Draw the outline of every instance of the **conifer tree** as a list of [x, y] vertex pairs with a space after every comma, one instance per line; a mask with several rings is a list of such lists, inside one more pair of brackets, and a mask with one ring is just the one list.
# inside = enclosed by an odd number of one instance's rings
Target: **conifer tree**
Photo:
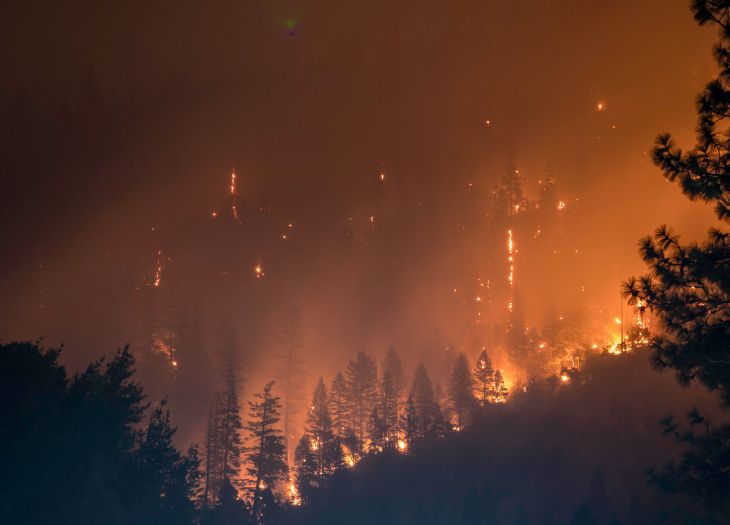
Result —
[[321, 479], [315, 447], [317, 446], [311, 441], [310, 436], [305, 433], [301, 437], [295, 449], [296, 480], [297, 488], [302, 499], [305, 503], [309, 500], [310, 496], [314, 490], [320, 486]]
[[412, 394], [409, 395], [405, 404], [405, 408], [400, 418], [400, 429], [403, 441], [406, 443], [406, 451], [412, 450], [414, 444], [421, 433], [418, 424], [418, 418]]
[[221, 411], [220, 393], [215, 393], [213, 404], [209, 411], [206, 429], [204, 457], [205, 457], [204, 469], [203, 492], [202, 506], [208, 506], [214, 501], [220, 491], [220, 485], [222, 481], [222, 466], [219, 434], [220, 428], [219, 416]]
[[[642, 311], [649, 308], [658, 319], [663, 330], [651, 340], [651, 362], [657, 369], [674, 368], [679, 382], [685, 386], [695, 379], [712, 391], [718, 391], [726, 406], [730, 401], [730, 234], [726, 229], [711, 228], [704, 243], [682, 243], [678, 235], [664, 224], [654, 234], [640, 240], [640, 254], [650, 269], [649, 274], [623, 284], [628, 300]], [[725, 0], [693, 0], [691, 7], [696, 21], [701, 25], [711, 24], [718, 27], [719, 40], [712, 51], [720, 72], [697, 98], [696, 144], [690, 151], [680, 151], [670, 133], [659, 135], [652, 152], [654, 161], [668, 181], [677, 183], [688, 198], [713, 204], [716, 216], [726, 226], [730, 220], [730, 136], [727, 132], [728, 109], [730, 105], [730, 4]], [[671, 417], [665, 420], [665, 434], [673, 435], [686, 447], [683, 459], [653, 476], [653, 480], [671, 492], [688, 494], [701, 501], [708, 515], [707, 520], [724, 519], [730, 514], [730, 477], [728, 473], [728, 452], [730, 448], [730, 425], [724, 424], [714, 428], [695, 410], [688, 415], [689, 430], [680, 430]]]
[[163, 400], [152, 412], [147, 426], [134, 453], [135, 469], [136, 470], [133, 490], [138, 523], [152, 523], [169, 524], [185, 522], [192, 522], [195, 513], [194, 500], [198, 484], [198, 469], [199, 463], [196, 449], [192, 447], [187, 456], [183, 456], [174, 446], [172, 441], [176, 430], [171, 426], [169, 410], [165, 410], [166, 400]]
[[332, 383], [330, 390], [330, 398], [333, 422], [334, 433], [339, 439], [343, 439], [347, 434], [347, 428], [349, 417], [347, 403], [348, 396], [346, 383], [342, 373], [338, 371]]
[[475, 402], [473, 394], [474, 386], [466, 355], [461, 351], [457, 357], [452, 368], [449, 386], [449, 401], [456, 419], [456, 425], [462, 429], [470, 423], [475, 406]]
[[346, 371], [349, 415], [351, 428], [353, 429], [356, 440], [355, 446], [361, 455], [367, 434], [368, 420], [375, 405], [377, 392], [377, 367], [374, 360], [361, 351], [356, 356], [355, 360], [350, 360]]
[[490, 393], [493, 389], [494, 371], [491, 360], [486, 350], [482, 350], [476, 362], [474, 370], [474, 376], [475, 382], [474, 387], [477, 399], [480, 405], [484, 407], [489, 403]]
[[383, 363], [383, 376], [385, 379], [386, 372], [390, 377], [395, 398], [395, 416], [396, 426], [399, 418], [402, 405], [404, 401], [406, 391], [405, 378], [401, 362], [395, 347], [391, 346], [387, 353]]
[[280, 411], [281, 407], [279, 398], [273, 395], [272, 390], [274, 381], [266, 384], [261, 392], [254, 394], [256, 401], [249, 401], [249, 418], [244, 429], [248, 432], [248, 443], [245, 456], [247, 461], [248, 487], [254, 518], [260, 522], [264, 519], [265, 508], [275, 488], [282, 482], [286, 480], [288, 470], [285, 455], [284, 439], [277, 425], [281, 419]]
[[289, 443], [294, 431], [293, 426], [293, 420], [300, 412], [303, 405], [302, 400], [304, 396], [304, 384], [306, 377], [305, 362], [303, 353], [304, 347], [304, 333], [298, 308], [291, 307], [286, 314], [279, 339], [280, 345], [280, 351], [277, 357], [277, 381], [282, 392], [283, 410], [283, 424], [285, 445], [287, 452], [287, 460], [289, 464], [291, 457]]
[[329, 400], [323, 379], [320, 377], [312, 397], [312, 402], [305, 425], [305, 434], [308, 438], [308, 442], [313, 452], [315, 475], [320, 478], [330, 475], [342, 464], [341, 450], [339, 442], [335, 435], [329, 408]]
[[242, 424], [237, 392], [238, 383], [235, 369], [230, 363], [223, 373], [224, 389], [221, 393], [218, 405], [218, 412], [216, 418], [218, 427], [216, 433], [218, 441], [216, 446], [220, 459], [219, 465], [221, 480], [230, 478], [233, 483], [237, 479], [241, 464], [241, 455], [242, 451], [241, 436]]
[[416, 427], [417, 431], [415, 437], [419, 440], [442, 436], [445, 431], [445, 425], [440, 407], [435, 401], [431, 382], [425, 367], [423, 364], [419, 364], [415, 373], [410, 395], [414, 406], [416, 417]]
[[491, 399], [493, 403], [502, 403], [506, 401], [509, 392], [505, 385], [504, 379], [502, 374], [500, 370], [496, 370], [494, 374], [492, 394], [491, 395]]
[[382, 446], [394, 446], [397, 441], [398, 419], [397, 403], [398, 404], [397, 396], [390, 370], [386, 369], [381, 380], [380, 399], [378, 410], [379, 417], [382, 421]]

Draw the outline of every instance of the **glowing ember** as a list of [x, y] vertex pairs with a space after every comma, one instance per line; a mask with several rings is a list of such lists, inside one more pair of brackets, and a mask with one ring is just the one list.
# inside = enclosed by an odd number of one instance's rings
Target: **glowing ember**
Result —
[[606, 103], [604, 102], [598, 102], [596, 106], [596, 109], [599, 111], [604, 111], [606, 108]]
[[400, 452], [405, 452], [407, 449], [407, 443], [403, 439], [399, 439], [397, 442], [397, 447]]
[[257, 278], [261, 278], [265, 276], [262, 266], [259, 264], [255, 266], [254, 271]]
[[565, 202], [561, 200], [558, 204], [557, 207], [558, 210], [563, 210], [566, 208], [566, 204]]
[[513, 302], [512, 293], [514, 282], [514, 275], [515, 271], [514, 262], [514, 247], [513, 234], [511, 229], [508, 229], [507, 234], [508, 238], [507, 243], [507, 251], [508, 255], [507, 259], [509, 263], [509, 267], [508, 280], [510, 288], [510, 299], [508, 303], [508, 310], [511, 312], [513, 308]]
[[231, 172], [230, 186], [231, 206], [231, 210], [233, 218], [237, 221], [239, 220], [238, 207], [238, 201], [237, 194], [238, 196], [237, 187], [237, 178], [236, 174], [235, 169]]
[[560, 378], [561, 382], [566, 383], [570, 380], [570, 376], [565, 373], [564, 373], [560, 375]]

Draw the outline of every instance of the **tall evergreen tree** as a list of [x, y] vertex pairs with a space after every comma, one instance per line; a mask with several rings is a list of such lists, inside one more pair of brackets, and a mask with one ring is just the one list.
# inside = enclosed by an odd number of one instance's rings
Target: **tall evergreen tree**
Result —
[[395, 417], [397, 422], [400, 415], [401, 408], [405, 398], [406, 390], [405, 377], [400, 359], [395, 348], [391, 346], [386, 354], [383, 364], [383, 378], [386, 373], [389, 374], [395, 398]]
[[245, 454], [247, 462], [248, 490], [251, 500], [252, 512], [256, 520], [260, 522], [264, 519], [265, 508], [272, 495], [275, 488], [282, 482], [286, 480], [288, 470], [285, 455], [284, 439], [277, 425], [281, 419], [280, 411], [281, 407], [279, 397], [273, 395], [272, 390], [274, 381], [266, 384], [261, 392], [255, 394], [256, 401], [249, 401], [249, 418], [244, 429], [248, 432], [248, 445], [245, 450]]
[[191, 523], [195, 515], [194, 499], [196, 495], [199, 479], [197, 449], [193, 447], [185, 457], [174, 446], [172, 440], [176, 430], [171, 426], [169, 410], [164, 410], [167, 401], [163, 400], [161, 404], [152, 411], [148, 424], [134, 454], [135, 473], [132, 493], [135, 503], [135, 523], [166, 524]]
[[332, 413], [334, 433], [338, 438], [343, 439], [347, 433], [347, 427], [349, 419], [347, 403], [348, 396], [346, 383], [342, 373], [338, 371], [332, 383], [330, 390], [330, 400]]
[[390, 370], [386, 369], [383, 374], [380, 385], [380, 400], [378, 406], [378, 412], [379, 416], [382, 421], [383, 430], [382, 432], [383, 446], [394, 446], [397, 441], [398, 425], [398, 409], [397, 411], [398, 401], [396, 391]]
[[220, 486], [223, 480], [222, 469], [222, 455], [220, 447], [221, 443], [219, 433], [221, 429], [219, 417], [222, 412], [221, 407], [220, 393], [215, 393], [213, 404], [209, 411], [206, 429], [204, 456], [204, 471], [203, 486], [202, 505], [206, 507], [213, 503], [220, 491]]
[[232, 483], [238, 478], [241, 462], [241, 455], [242, 451], [241, 436], [242, 424], [237, 392], [238, 383], [235, 369], [230, 365], [224, 372], [224, 389], [220, 397], [216, 419], [218, 427], [216, 433], [218, 441], [216, 445], [220, 458], [220, 471], [222, 479], [231, 479]]
[[497, 403], [502, 403], [506, 401], [509, 392], [505, 384], [503, 376], [501, 370], [496, 370], [494, 374], [493, 385], [491, 396], [492, 402]]
[[320, 377], [312, 397], [312, 402], [305, 425], [305, 432], [314, 453], [315, 471], [319, 478], [332, 474], [342, 463], [340, 444], [335, 434], [329, 407], [329, 400], [323, 379]]
[[415, 437], [419, 440], [428, 439], [442, 436], [445, 431], [445, 425], [440, 407], [435, 401], [431, 382], [425, 367], [421, 362], [417, 368], [415, 373], [410, 395], [412, 399], [416, 416], [416, 426], [417, 432]]
[[376, 402], [377, 390], [377, 366], [374, 360], [361, 351], [357, 354], [355, 359], [349, 361], [346, 374], [349, 416], [356, 440], [355, 444], [358, 452], [362, 454], [367, 433], [368, 421]]
[[304, 396], [304, 385], [306, 377], [305, 362], [303, 353], [305, 341], [299, 310], [292, 306], [286, 313], [279, 339], [280, 349], [277, 359], [277, 381], [282, 392], [284, 437], [287, 454], [287, 460], [289, 464], [294, 450], [290, 450], [289, 443], [294, 433], [293, 421], [303, 406], [302, 400]]
[[493, 389], [494, 373], [492, 362], [486, 350], [482, 350], [476, 362], [474, 370], [474, 388], [479, 405], [484, 407], [489, 403], [490, 393]]
[[[638, 279], [632, 278], [624, 286], [631, 303], [641, 310], [648, 308], [656, 315], [663, 331], [652, 339], [651, 361], [655, 367], [675, 369], [679, 383], [686, 384], [696, 379], [710, 390], [717, 390], [725, 404], [730, 403], [730, 250], [729, 231], [712, 227], [705, 242], [684, 244], [670, 228], [664, 225], [640, 242], [640, 252], [651, 273]], [[653, 160], [668, 181], [677, 182], [687, 198], [713, 204], [717, 218], [727, 225], [730, 220], [730, 136], [727, 132], [728, 109], [730, 105], [730, 3], [725, 0], [693, 0], [692, 7], [695, 19], [701, 25], [712, 24], [718, 27], [719, 40], [713, 51], [719, 70], [718, 77], [709, 82], [697, 98], [696, 107], [698, 115], [696, 143], [693, 149], [684, 152], [677, 148], [670, 133], [658, 136], [653, 152]], [[689, 431], [679, 431], [671, 418], [666, 420], [666, 433], [676, 436], [687, 448], [683, 460], [655, 475], [654, 480], [672, 492], [689, 494], [702, 502], [711, 519], [730, 516], [730, 425], [722, 425], [711, 430], [708, 422], [695, 411], [689, 415]]]
[[400, 430], [402, 438], [406, 445], [405, 452], [412, 450], [414, 444], [418, 439], [421, 433], [418, 424], [418, 417], [412, 395], [409, 395], [406, 401], [405, 406], [400, 418]]
[[449, 399], [456, 421], [456, 425], [463, 430], [471, 421], [475, 407], [475, 400], [473, 395], [474, 385], [466, 356], [462, 351], [457, 357], [452, 368], [449, 386]]

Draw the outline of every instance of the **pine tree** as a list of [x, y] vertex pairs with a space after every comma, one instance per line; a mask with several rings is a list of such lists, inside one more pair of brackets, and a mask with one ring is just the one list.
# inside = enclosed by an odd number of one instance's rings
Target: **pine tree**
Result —
[[490, 393], [493, 389], [494, 375], [494, 371], [491, 360], [486, 350], [482, 350], [476, 362], [474, 370], [474, 387], [476, 395], [480, 405], [484, 407], [489, 403]]
[[415, 373], [410, 395], [415, 409], [416, 418], [417, 440], [430, 439], [436, 437], [440, 437], [445, 431], [445, 427], [441, 410], [436, 401], [435, 403], [432, 385], [425, 367], [423, 364], [419, 364]]
[[[633, 278], [623, 285], [630, 302], [641, 310], [649, 308], [659, 320], [662, 330], [651, 342], [651, 360], [654, 367], [675, 369], [678, 382], [685, 385], [696, 379], [710, 390], [717, 390], [726, 406], [730, 400], [730, 232], [712, 227], [705, 242], [686, 244], [665, 224], [640, 242], [640, 252], [651, 273], [638, 279]], [[698, 117], [695, 148], [684, 152], [677, 148], [670, 133], [657, 136], [652, 158], [667, 180], [678, 183], [687, 198], [714, 204], [716, 217], [727, 225], [730, 220], [730, 136], [727, 132], [728, 107], [730, 103], [730, 6], [726, 0], [693, 0], [691, 8], [699, 25], [712, 24], [718, 26], [719, 41], [712, 50], [719, 69], [718, 77], [708, 83], [696, 102]], [[683, 493], [697, 498], [714, 519], [730, 516], [730, 485], [727, 466], [730, 447], [730, 424], [712, 428], [703, 416], [694, 411], [688, 416], [689, 430], [680, 432], [671, 418], [665, 420], [665, 433], [676, 437], [686, 448], [683, 460], [654, 475], [654, 480], [672, 493]]]
[[220, 448], [220, 436], [219, 438], [220, 425], [219, 416], [221, 412], [221, 407], [220, 394], [216, 393], [214, 396], [213, 406], [209, 409], [208, 419], [206, 429], [205, 446], [204, 457], [205, 455], [202, 505], [206, 507], [213, 503], [220, 490], [220, 485], [223, 479], [222, 472], [222, 456]]
[[402, 438], [406, 445], [405, 451], [412, 450], [421, 433], [418, 424], [418, 418], [412, 394], [409, 395], [406, 402], [404, 410], [400, 418], [400, 427]]
[[291, 454], [289, 443], [294, 431], [293, 426], [293, 420], [299, 412], [303, 405], [302, 400], [304, 396], [304, 384], [306, 376], [305, 363], [303, 354], [304, 344], [304, 334], [298, 309], [292, 306], [286, 314], [279, 339], [281, 349], [277, 357], [277, 381], [282, 390], [283, 402], [283, 421], [285, 445], [287, 452], [287, 463], [291, 461]]
[[312, 397], [312, 402], [305, 425], [305, 434], [313, 451], [315, 474], [320, 478], [330, 475], [341, 466], [342, 462], [340, 444], [335, 435], [329, 408], [329, 401], [324, 381], [320, 377]]
[[367, 434], [368, 419], [371, 415], [376, 400], [377, 390], [377, 367], [374, 360], [361, 351], [356, 356], [355, 360], [350, 360], [346, 371], [348, 400], [348, 410], [350, 418], [350, 425], [354, 432], [358, 452], [362, 454]]
[[266, 384], [261, 392], [255, 394], [256, 401], [249, 401], [249, 418], [244, 429], [248, 432], [248, 445], [245, 450], [245, 455], [248, 465], [246, 470], [249, 478], [248, 483], [248, 490], [252, 504], [252, 513], [257, 521], [262, 522], [266, 502], [277, 486], [286, 479], [288, 470], [285, 455], [284, 439], [281, 432], [276, 426], [281, 419], [280, 413], [281, 407], [279, 398], [273, 395], [272, 390], [274, 381]]
[[525, 207], [525, 201], [522, 186], [522, 181], [514, 159], [510, 158], [507, 163], [506, 167], [500, 182], [500, 186], [496, 192], [496, 206], [498, 215], [502, 218], [509, 218], [523, 211]]
[[386, 369], [381, 380], [380, 396], [380, 400], [378, 408], [378, 413], [382, 421], [383, 430], [382, 431], [382, 441], [381, 446], [394, 446], [397, 441], [398, 421], [398, 412], [397, 407], [398, 403], [397, 396], [390, 370]]
[[334, 432], [339, 439], [343, 439], [347, 434], [347, 428], [349, 417], [347, 403], [348, 395], [346, 382], [341, 372], [337, 372], [330, 389], [330, 399], [332, 412]]
[[233, 483], [237, 479], [241, 464], [241, 455], [242, 451], [241, 436], [242, 425], [237, 393], [237, 379], [235, 369], [230, 365], [224, 371], [224, 389], [220, 396], [216, 418], [218, 427], [216, 433], [218, 440], [216, 446], [219, 454], [221, 479], [230, 479]]
[[309, 499], [313, 491], [320, 487], [321, 478], [318, 463], [318, 459], [316, 454], [315, 445], [307, 434], [301, 436], [295, 451], [296, 479], [297, 488], [302, 499], [306, 503]]
[[399, 418], [402, 405], [404, 400], [406, 388], [405, 387], [405, 378], [401, 362], [395, 347], [391, 346], [387, 353], [383, 363], [383, 377], [387, 373], [390, 377], [395, 398], [395, 417], [396, 425]]
[[163, 400], [152, 412], [147, 426], [134, 453], [136, 475], [134, 482], [135, 506], [138, 513], [136, 523], [150, 523], [171, 524], [192, 521], [195, 511], [193, 500], [197, 489], [199, 463], [196, 448], [191, 449], [187, 456], [183, 456], [174, 446], [172, 441], [176, 430], [171, 426], [169, 410], [164, 410], [167, 401]]
[[506, 401], [509, 392], [505, 385], [504, 379], [500, 370], [496, 370], [494, 374], [493, 385], [491, 396], [491, 401], [494, 403], [502, 403]]
[[460, 429], [464, 428], [470, 423], [475, 406], [475, 401], [473, 395], [474, 385], [466, 356], [462, 351], [457, 357], [452, 368], [449, 386], [449, 401], [456, 419], [456, 424]]

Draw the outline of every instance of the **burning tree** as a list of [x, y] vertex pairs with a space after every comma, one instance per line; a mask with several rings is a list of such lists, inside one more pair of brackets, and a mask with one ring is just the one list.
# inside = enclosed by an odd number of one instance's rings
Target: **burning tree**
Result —
[[502, 403], [506, 401], [509, 392], [505, 384], [501, 370], [497, 370], [494, 375], [493, 384], [493, 388], [491, 394], [492, 401], [495, 403]]
[[357, 449], [362, 455], [367, 429], [367, 423], [375, 404], [377, 392], [377, 366], [374, 360], [363, 352], [359, 352], [354, 360], [350, 360], [346, 371], [347, 383], [347, 397], [348, 411], [350, 418], [350, 426], [353, 430]]
[[[665, 331], [651, 340], [651, 359], [654, 367], [675, 369], [679, 383], [686, 385], [695, 379], [711, 390], [718, 390], [725, 405], [730, 403], [730, 245], [727, 232], [713, 227], [704, 242], [684, 244], [668, 226], [662, 226], [640, 242], [640, 254], [651, 270], [648, 274], [625, 282], [625, 292], [632, 304], [651, 309]], [[653, 160], [668, 181], [677, 182], [688, 199], [713, 203], [717, 218], [727, 224], [730, 220], [730, 136], [727, 132], [730, 103], [730, 3], [724, 0], [695, 0], [691, 7], [699, 25], [714, 24], [719, 27], [719, 42], [715, 45], [714, 54], [720, 73], [697, 98], [697, 142], [692, 150], [684, 152], [677, 148], [670, 133], [659, 135], [653, 150]], [[665, 432], [673, 435], [686, 447], [683, 459], [654, 474], [653, 479], [671, 492], [688, 494], [700, 500], [712, 516], [726, 518], [730, 512], [730, 476], [728, 469], [730, 450], [730, 425], [712, 429], [708, 421], [695, 411], [689, 415], [689, 431], [679, 431], [671, 417], [665, 420]]]
[[490, 393], [493, 389], [494, 377], [494, 372], [491, 360], [486, 350], [482, 350], [476, 362], [474, 370], [474, 388], [477, 399], [481, 407], [485, 407], [489, 402], [490, 398]]
[[312, 397], [312, 402], [305, 425], [305, 433], [309, 438], [312, 449], [315, 453], [316, 474], [320, 477], [331, 474], [342, 465], [342, 459], [339, 441], [335, 435], [332, 420], [329, 409], [329, 401], [327, 391], [323, 379], [320, 377]]

